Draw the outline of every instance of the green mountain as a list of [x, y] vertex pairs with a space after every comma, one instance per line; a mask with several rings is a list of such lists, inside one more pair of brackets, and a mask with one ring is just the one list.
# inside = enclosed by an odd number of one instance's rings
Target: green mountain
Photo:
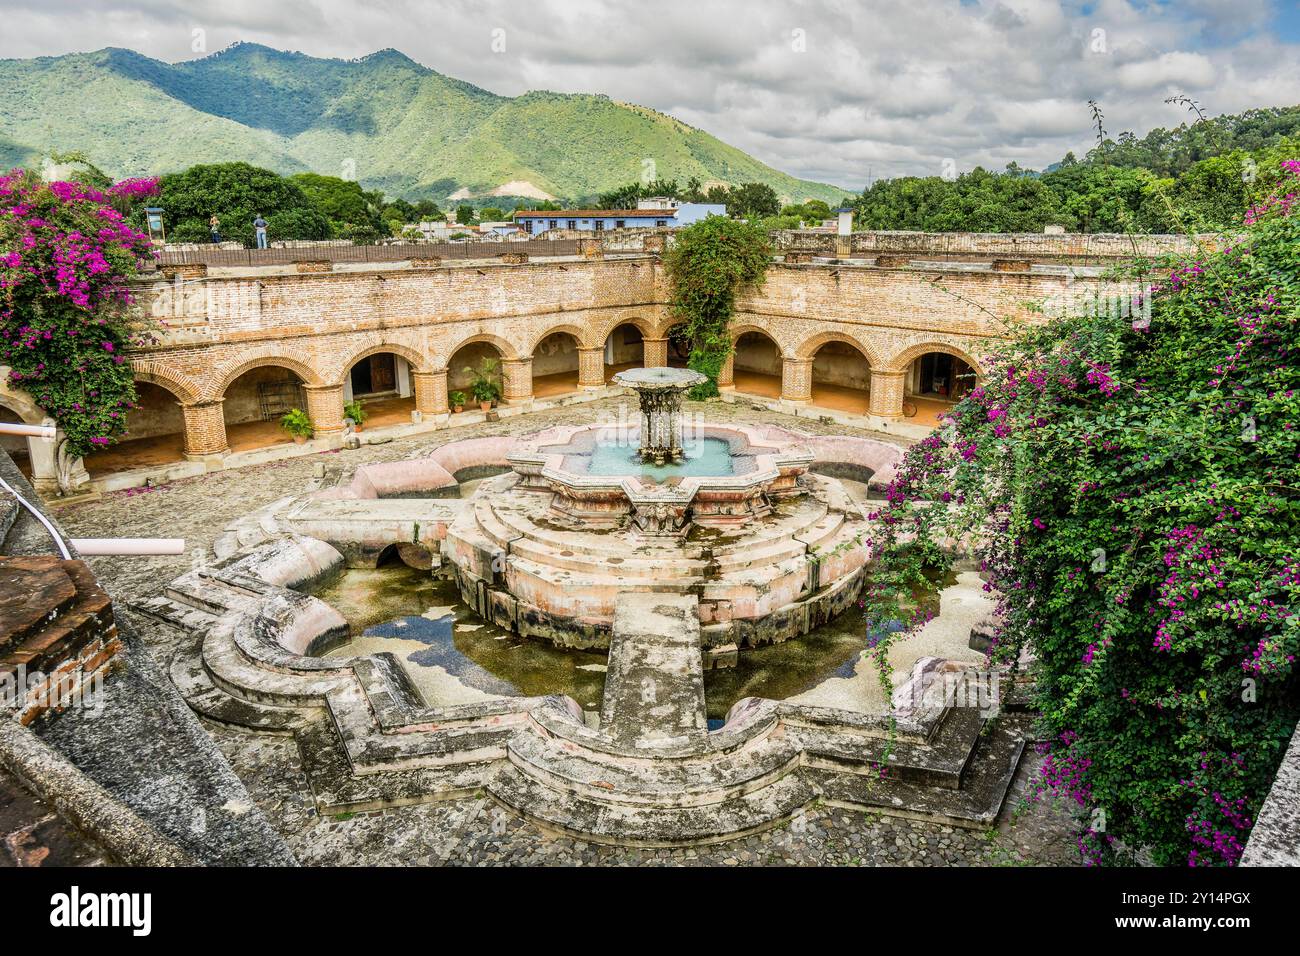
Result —
[[242, 160], [283, 173], [310, 171], [356, 178], [368, 187], [411, 198], [498, 194], [579, 199], [641, 179], [643, 159], [653, 158], [658, 178], [734, 184], [753, 180], [771, 185], [784, 201], [840, 200], [845, 190], [788, 176], [705, 133], [664, 114], [597, 95], [531, 92], [515, 98], [500, 96], [426, 68], [393, 49], [355, 60], [320, 59], [242, 42], [203, 59], [169, 64], [123, 49], [22, 60], [0, 60], [0, 166], [31, 164], [53, 151], [80, 150], [111, 175], [122, 176], [172, 172], [197, 163]]

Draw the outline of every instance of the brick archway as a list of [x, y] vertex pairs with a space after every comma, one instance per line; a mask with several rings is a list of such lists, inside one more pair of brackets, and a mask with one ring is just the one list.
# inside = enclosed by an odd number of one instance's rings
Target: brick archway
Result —
[[502, 361], [518, 361], [529, 356], [521, 355], [514, 344], [499, 336], [489, 333], [478, 333], [458, 341], [445, 349], [445, 358], [440, 366], [435, 365], [434, 369], [449, 369], [451, 365], [451, 360], [460, 351], [468, 346], [480, 343], [491, 345], [496, 349]]
[[[602, 347], [604, 340], [594, 343], [590, 328], [585, 329], [577, 325], [565, 323], [548, 327], [538, 335], [533, 337], [527, 347], [527, 354], [533, 355], [541, 343], [551, 336], [562, 333], [571, 336], [575, 341], [579, 349]], [[525, 350], [521, 349], [521, 353]]]
[[421, 372], [429, 370], [431, 364], [427, 357], [415, 349], [408, 346], [389, 342], [382, 342], [364, 348], [345, 359], [341, 366], [327, 377], [330, 382], [337, 385], [342, 385], [355, 365], [370, 356], [388, 353], [401, 357], [410, 367], [412, 372]]
[[811, 361], [822, 346], [832, 342], [839, 342], [848, 345], [859, 351], [873, 371], [886, 367], [883, 361], [868, 344], [852, 335], [837, 331], [826, 331], [814, 335], [803, 341], [794, 351], [794, 358]]
[[638, 316], [616, 318], [600, 326], [593, 338], [594, 347], [603, 347], [609, 338], [620, 326], [631, 325], [638, 329], [644, 339], [656, 339], [666, 336], [667, 330], [674, 322], [660, 323]]
[[217, 384], [206, 393], [205, 398], [211, 402], [221, 399], [232, 384], [243, 375], [257, 368], [275, 366], [287, 369], [295, 373], [305, 385], [320, 388], [328, 384], [316, 369], [306, 362], [294, 356], [280, 352], [268, 351], [248, 357], [234, 365], [227, 365], [217, 370], [214, 378]]
[[164, 389], [173, 395], [180, 404], [191, 404], [200, 400], [200, 387], [186, 377], [179, 375], [153, 361], [133, 360], [131, 364], [132, 375], [134, 379], [152, 384]]
[[928, 342], [910, 346], [899, 353], [890, 361], [887, 367], [893, 371], [905, 373], [913, 361], [928, 353], [940, 353], [953, 356], [964, 361], [982, 378], [984, 372], [981, 363], [970, 353], [957, 346], [942, 342]]

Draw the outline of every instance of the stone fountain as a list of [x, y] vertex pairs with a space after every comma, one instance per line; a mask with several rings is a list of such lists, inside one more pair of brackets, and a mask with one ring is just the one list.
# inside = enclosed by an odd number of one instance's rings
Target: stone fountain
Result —
[[667, 367], [648, 367], [624, 370], [615, 375], [613, 381], [617, 384], [635, 391], [638, 395], [641, 420], [639, 453], [642, 460], [662, 465], [668, 462], [680, 462], [684, 456], [681, 440], [681, 413], [682, 397], [686, 391], [707, 381], [707, 377], [701, 373], [690, 369]]

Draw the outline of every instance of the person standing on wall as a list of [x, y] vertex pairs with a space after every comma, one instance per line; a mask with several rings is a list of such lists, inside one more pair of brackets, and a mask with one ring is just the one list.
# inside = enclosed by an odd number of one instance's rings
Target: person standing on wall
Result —
[[215, 213], [210, 217], [209, 224], [211, 236], [213, 244], [218, 244], [222, 241], [220, 233], [220, 220]]
[[268, 248], [267, 235], [267, 223], [259, 212], [253, 223], [255, 230], [257, 245], [257, 249], [264, 249]]

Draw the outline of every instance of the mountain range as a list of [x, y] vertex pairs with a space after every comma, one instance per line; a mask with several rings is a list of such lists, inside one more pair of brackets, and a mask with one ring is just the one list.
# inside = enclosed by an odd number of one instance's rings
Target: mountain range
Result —
[[177, 171], [193, 164], [241, 160], [285, 173], [309, 171], [357, 179], [365, 186], [408, 198], [455, 199], [493, 195], [576, 200], [641, 179], [644, 159], [654, 159], [656, 176], [684, 183], [693, 176], [704, 184], [760, 182], [770, 185], [784, 201], [841, 200], [846, 190], [789, 176], [704, 132], [656, 110], [612, 100], [601, 94], [566, 94], [538, 91], [507, 98], [437, 72], [390, 48], [356, 60], [325, 59], [241, 42], [213, 55], [169, 64], [120, 47], [52, 57], [0, 60], [0, 166], [36, 164], [52, 152], [80, 151], [107, 173], [119, 177]]

